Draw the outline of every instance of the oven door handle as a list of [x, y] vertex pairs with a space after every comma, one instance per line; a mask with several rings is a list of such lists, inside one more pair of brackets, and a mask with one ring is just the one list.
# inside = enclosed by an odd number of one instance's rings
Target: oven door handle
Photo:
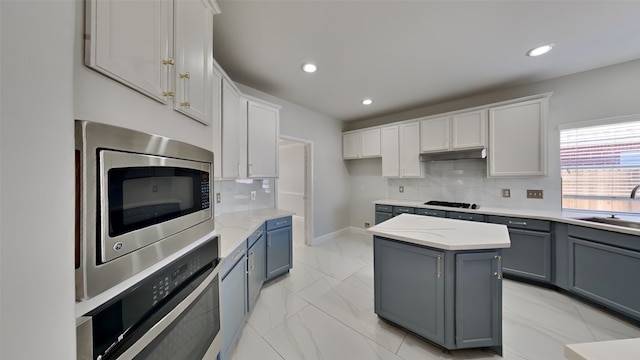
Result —
[[118, 360], [131, 360], [142, 351], [156, 338], [174, 322], [199, 296], [208, 288], [219, 273], [221, 267], [219, 263], [200, 285], [198, 285], [188, 296], [166, 315], [154, 325], [122, 354], [118, 358]]

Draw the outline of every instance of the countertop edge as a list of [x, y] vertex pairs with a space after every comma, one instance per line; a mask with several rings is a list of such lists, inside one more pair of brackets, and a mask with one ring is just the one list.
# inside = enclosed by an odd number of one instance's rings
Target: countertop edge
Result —
[[[547, 211], [550, 213], [558, 213], [556, 214], [541, 214], [542, 210], [531, 210], [533, 211], [507, 209], [489, 208], [471, 209], [444, 207], [440, 206], [426, 205], [422, 202], [418, 201], [383, 199], [371, 201], [375, 205], [379, 204], [383, 205], [402, 206], [449, 211], [488, 215], [525, 218], [552, 221], [571, 225], [575, 225], [633, 235], [640, 236], [640, 229], [636, 229], [613, 225], [599, 223], [581, 220], [563, 215], [561, 211]], [[589, 217], [590, 213], [584, 213], [581, 217]], [[575, 212], [576, 215], [581, 212]]]

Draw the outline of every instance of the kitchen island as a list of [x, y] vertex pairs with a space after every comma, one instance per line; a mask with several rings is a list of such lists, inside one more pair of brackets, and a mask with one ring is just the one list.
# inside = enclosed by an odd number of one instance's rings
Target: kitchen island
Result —
[[374, 236], [374, 286], [375, 312], [381, 318], [406, 329], [448, 350], [486, 347], [502, 355], [502, 278], [501, 249], [511, 246], [506, 225], [471, 222], [406, 214], [402, 214], [368, 229]]

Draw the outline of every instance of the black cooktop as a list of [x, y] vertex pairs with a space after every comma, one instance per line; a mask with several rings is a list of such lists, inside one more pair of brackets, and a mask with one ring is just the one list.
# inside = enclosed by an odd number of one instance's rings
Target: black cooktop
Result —
[[464, 203], [455, 202], [439, 201], [429, 201], [423, 204], [428, 205], [430, 205], [447, 207], [460, 208], [467, 208], [476, 209], [480, 207], [476, 204]]

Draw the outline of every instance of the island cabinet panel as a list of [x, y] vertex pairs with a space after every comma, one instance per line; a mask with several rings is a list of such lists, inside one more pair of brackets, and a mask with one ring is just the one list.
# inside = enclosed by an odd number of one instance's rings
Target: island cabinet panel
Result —
[[380, 316], [436, 343], [443, 344], [445, 340], [444, 333], [445, 329], [444, 316], [444, 286], [443, 265], [444, 253], [423, 247], [403, 243], [375, 236], [374, 241], [374, 274], [375, 312]]
[[504, 274], [545, 282], [552, 283], [552, 248], [553, 244], [551, 232], [551, 225], [549, 221], [530, 219], [495, 216], [488, 216], [488, 222], [508, 225], [511, 247], [503, 249], [502, 253], [503, 259]]
[[502, 334], [501, 326], [502, 316], [502, 295], [501, 270], [499, 264], [501, 258], [498, 251], [478, 253], [465, 253], [456, 255], [455, 301], [455, 341], [457, 348], [491, 347], [501, 344]]

